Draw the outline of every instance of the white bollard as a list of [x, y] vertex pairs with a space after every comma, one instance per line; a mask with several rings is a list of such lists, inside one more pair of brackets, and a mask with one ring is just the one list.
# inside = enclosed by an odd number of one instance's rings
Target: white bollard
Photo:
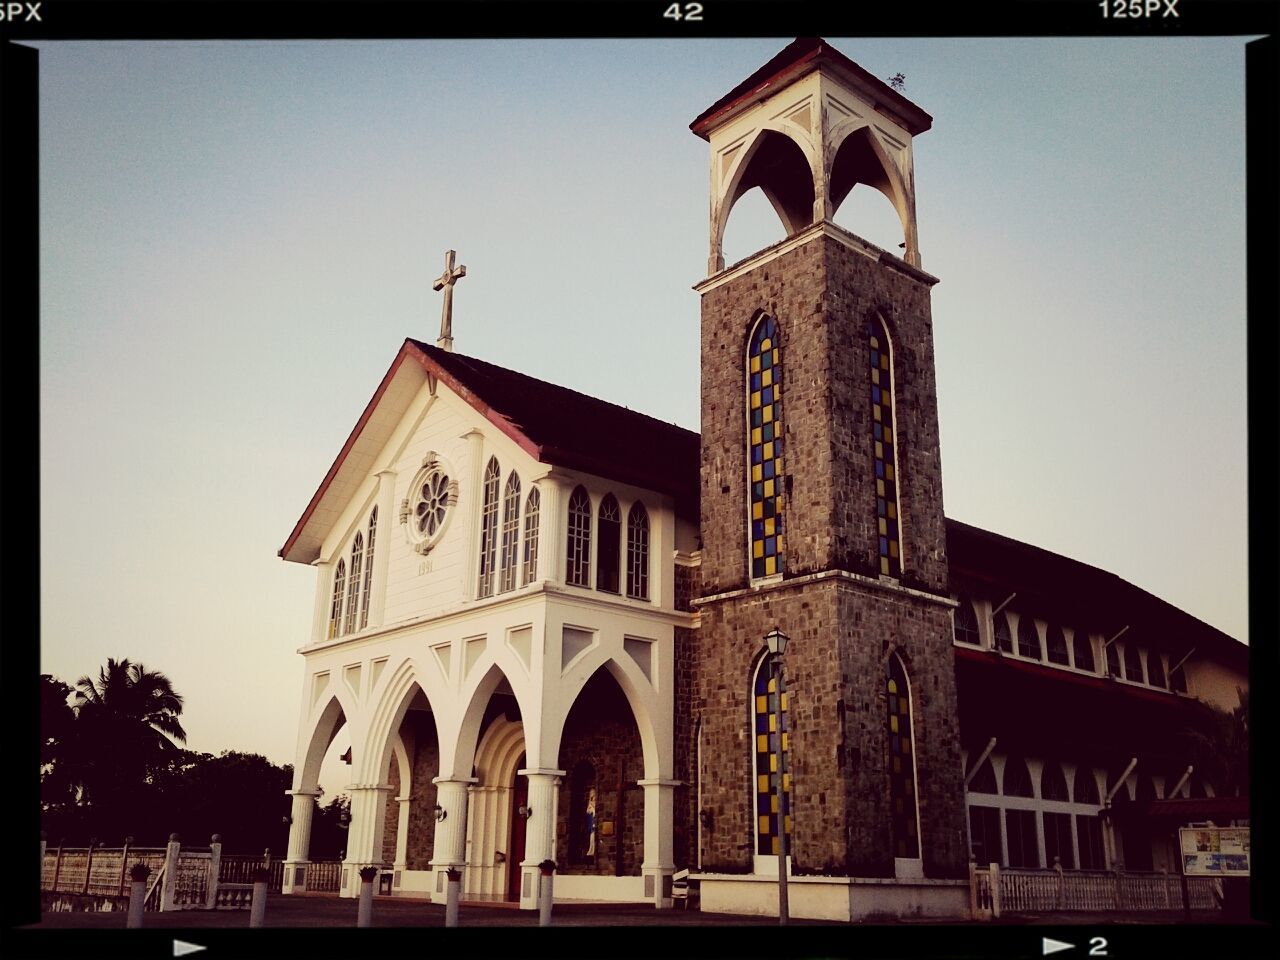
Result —
[[268, 870], [256, 870], [253, 876], [253, 889], [251, 905], [249, 926], [253, 929], [264, 925], [269, 874]]
[[145, 864], [137, 863], [130, 870], [130, 894], [126, 927], [130, 929], [142, 928], [145, 910], [146, 882], [151, 871]]
[[372, 923], [373, 884], [378, 872], [378, 868], [373, 866], [367, 866], [360, 869], [359, 873], [361, 880], [357, 920], [357, 928], [370, 927]]
[[551, 925], [551, 919], [553, 899], [553, 882], [556, 863], [549, 859], [543, 861], [539, 864], [540, 874], [539, 901], [539, 926], [546, 927]]
[[445, 922], [445, 927], [458, 927], [459, 913], [460, 890], [462, 875], [457, 869], [450, 867], [446, 873], [447, 881], [446, 886], [447, 890]]

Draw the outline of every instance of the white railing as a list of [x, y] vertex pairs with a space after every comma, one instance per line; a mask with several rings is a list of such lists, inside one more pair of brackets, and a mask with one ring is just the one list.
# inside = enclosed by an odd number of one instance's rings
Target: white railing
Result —
[[[980, 868], [970, 863], [971, 912], [974, 919], [992, 919], [1007, 913], [1036, 913], [1076, 911], [1123, 912], [1177, 911], [1184, 909], [1183, 878], [1176, 874], [1062, 870], [1059, 866], [1045, 871], [1005, 868], [995, 864]], [[1222, 908], [1213, 877], [1187, 877], [1187, 907], [1194, 910], [1216, 910]]]

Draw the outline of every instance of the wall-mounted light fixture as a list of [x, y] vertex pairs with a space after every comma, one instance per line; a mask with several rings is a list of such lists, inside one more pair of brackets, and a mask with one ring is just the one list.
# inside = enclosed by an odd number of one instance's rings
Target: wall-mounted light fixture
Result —
[[437, 822], [441, 822], [445, 820], [447, 816], [447, 810], [437, 803], [434, 808], [435, 814], [435, 818]]
[[532, 808], [529, 806], [520, 806], [517, 811], [517, 815], [527, 820], [532, 814]]
[[707, 830], [712, 830], [714, 819], [712, 810], [708, 808], [709, 809], [704, 809], [699, 812], [699, 819], [703, 828]]

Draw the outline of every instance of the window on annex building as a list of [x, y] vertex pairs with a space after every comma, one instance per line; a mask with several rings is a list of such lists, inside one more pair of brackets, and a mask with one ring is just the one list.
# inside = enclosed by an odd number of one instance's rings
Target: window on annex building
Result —
[[[780, 848], [779, 820], [783, 819], [789, 838], [791, 834], [790, 800], [791, 774], [785, 770], [785, 758], [789, 748], [788, 718], [789, 696], [784, 693], [779, 706], [776, 683], [772, 673], [770, 656], [766, 655], [759, 661], [753, 685], [754, 753], [755, 787], [753, 792], [754, 798], [756, 850], [757, 855], [778, 855]], [[782, 781], [782, 809], [779, 810], [778, 785], [780, 758], [784, 767]], [[777, 730], [779, 707], [783, 730]]]
[[1003, 794], [1007, 796], [1025, 797], [1029, 798], [1034, 796], [1033, 790], [1029, 773], [1026, 763], [1020, 756], [1010, 756], [1005, 759], [1003, 778]]
[[1013, 635], [1010, 627], [1007, 613], [1003, 612], [995, 618], [995, 637], [996, 649], [1002, 652], [1013, 653]]
[[643, 503], [638, 501], [632, 505], [628, 515], [627, 532], [627, 577], [626, 590], [627, 596], [636, 599], [647, 600], [649, 596], [649, 518]]
[[612, 494], [608, 494], [601, 502], [599, 509], [598, 542], [597, 551], [597, 589], [612, 593], [618, 593], [620, 585], [620, 558], [622, 521], [620, 508], [616, 499]]
[[1075, 869], [1074, 845], [1071, 826], [1071, 814], [1061, 813], [1045, 812], [1042, 814], [1044, 831], [1046, 866], [1052, 868], [1056, 857], [1063, 869]]
[[1070, 664], [1066, 641], [1061, 627], [1056, 624], [1049, 624], [1047, 628], [1046, 644], [1048, 661], [1052, 663], [1065, 666]]
[[1080, 856], [1080, 870], [1104, 870], [1106, 865], [1103, 842], [1103, 834], [1101, 820], [1099, 816], [1078, 814], [1075, 816]]
[[1036, 660], [1042, 659], [1039, 634], [1034, 619], [1030, 616], [1025, 614], [1019, 617], [1018, 636], [1018, 652], [1020, 656]]
[[1073, 649], [1074, 665], [1076, 669], [1092, 673], [1096, 672], [1096, 665], [1092, 645], [1087, 631], [1077, 627], [1073, 635]]
[[888, 714], [888, 728], [891, 819], [895, 857], [914, 859], [920, 857], [917, 818], [917, 805], [910, 691], [904, 667], [898, 653], [892, 653], [888, 658], [886, 683]]
[[1111, 642], [1105, 646], [1105, 655], [1107, 670], [1107, 675], [1111, 677], [1118, 677], [1122, 676], [1119, 651], [1115, 642]]
[[571, 494], [569, 502], [566, 560], [566, 582], [571, 585], [589, 587], [591, 520], [591, 510], [590, 499], [585, 489], [579, 485]]
[[1187, 690], [1187, 684], [1185, 670], [1185, 664], [1179, 663], [1177, 667], [1169, 672], [1169, 681], [1170, 687], [1174, 692], [1186, 694]]
[[896, 473], [896, 430], [891, 345], [882, 319], [877, 316], [867, 322], [865, 333], [869, 348], [869, 364], [872, 422], [871, 440], [876, 489], [879, 573], [898, 578], [901, 574], [901, 544], [897, 478]]
[[972, 856], [977, 865], [985, 866], [991, 863], [1004, 864], [1004, 859], [1000, 825], [1000, 810], [996, 808], [973, 805], [969, 807], [970, 843]]
[[1005, 809], [1006, 836], [1008, 843], [1008, 866], [1014, 868], [1034, 869], [1039, 867], [1039, 845], [1036, 827], [1036, 812], [1031, 810]]
[[1051, 760], [1044, 763], [1041, 776], [1041, 797], [1046, 800], [1069, 801], [1070, 798], [1064, 773], [1060, 764]]
[[1148, 651], [1147, 660], [1148, 681], [1151, 686], [1163, 689], [1167, 688], [1167, 683], [1161, 654], [1154, 651]]
[[498, 511], [500, 468], [496, 458], [491, 457], [484, 472], [481, 524], [478, 596], [483, 598], [493, 595], [495, 583], [496, 550], [498, 534]]
[[506, 592], [514, 589], [516, 585], [516, 573], [519, 560], [519, 517], [521, 493], [521, 485], [518, 475], [512, 470], [504, 488], [501, 533], [499, 592]]
[[994, 769], [989, 756], [982, 763], [969, 782], [967, 789], [971, 792], [995, 795], [999, 792], [997, 787]]
[[1100, 804], [1099, 793], [1096, 778], [1091, 767], [1081, 765], [1077, 767], [1073, 784], [1074, 802], [1084, 804]]
[[752, 579], [784, 573], [783, 510], [783, 442], [781, 394], [783, 373], [778, 325], [772, 317], [763, 314], [759, 319], [749, 340], [748, 359], [748, 418], [750, 561]]
[[954, 633], [956, 641], [972, 645], [980, 645], [981, 641], [977, 617], [971, 601], [962, 596], [953, 614], [954, 620]]
[[1125, 679], [1139, 683], [1146, 682], [1141, 661], [1141, 654], [1137, 645], [1133, 643], [1127, 643], [1124, 647], [1123, 655], [1124, 675]]
[[535, 487], [530, 490], [525, 506], [522, 583], [526, 585], [537, 579], [537, 568], [540, 512], [540, 491]]

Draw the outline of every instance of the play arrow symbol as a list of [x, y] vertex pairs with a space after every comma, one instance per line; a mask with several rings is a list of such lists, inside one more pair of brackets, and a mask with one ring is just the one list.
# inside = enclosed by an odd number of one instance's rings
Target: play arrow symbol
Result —
[[1046, 956], [1058, 952], [1075, 948], [1074, 944], [1046, 937], [1045, 936], [1042, 940], [1042, 955]]
[[204, 946], [175, 939], [173, 942], [173, 957], [179, 957], [183, 956], [208, 949]]

